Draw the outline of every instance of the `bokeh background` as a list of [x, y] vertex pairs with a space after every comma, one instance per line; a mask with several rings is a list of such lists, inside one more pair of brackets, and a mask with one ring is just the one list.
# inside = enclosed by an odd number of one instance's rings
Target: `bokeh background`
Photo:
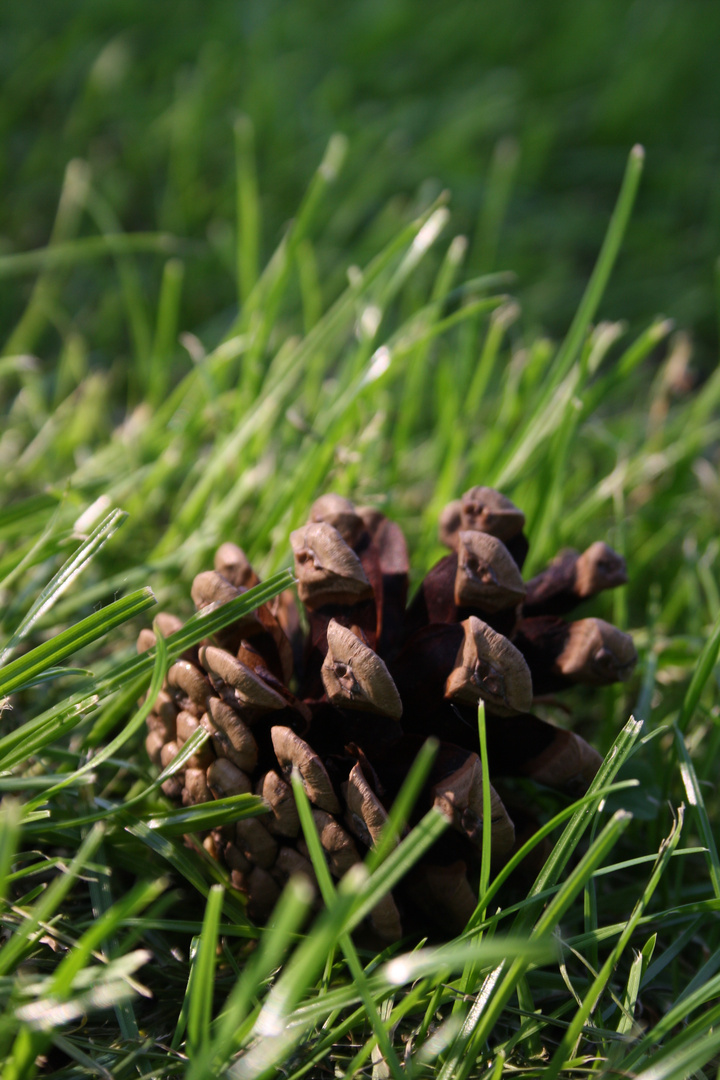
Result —
[[[720, 247], [720, 7], [709, 0], [445, 0], [369, 0], [345, 5], [323, 0], [171, 0], [65, 0], [4, 5], [0, 38], [0, 256], [47, 244], [67, 161], [78, 156], [89, 163], [92, 186], [122, 230], [163, 230], [189, 240], [182, 326], [213, 339], [227, 326], [236, 298], [234, 271], [235, 187], [233, 124], [242, 113], [253, 120], [263, 215], [262, 256], [267, 258], [296, 209], [332, 132], [348, 135], [351, 155], [324, 217], [317, 245], [322, 287], [331, 298], [348, 263], [364, 260], [439, 190], [451, 190], [454, 229], [471, 238], [467, 272], [512, 269], [528, 328], [559, 336], [566, 329], [596, 256], [630, 148], [637, 141], [647, 148], [646, 170], [634, 217], [601, 314], [641, 325], [660, 312], [692, 333], [697, 368], [709, 370], [717, 356], [715, 263]], [[76, 268], [69, 276], [43, 346], [47, 357], [64, 319], [83, 337], [98, 363], [110, 363], [129, 346], [118, 276], [107, 261]], [[33, 280], [14, 276], [2, 283], [0, 315], [4, 339], [20, 317]], [[156, 301], [163, 260], [149, 255], [142, 262], [147, 305]], [[82, 236], [98, 226], [87, 216], [78, 227]]]

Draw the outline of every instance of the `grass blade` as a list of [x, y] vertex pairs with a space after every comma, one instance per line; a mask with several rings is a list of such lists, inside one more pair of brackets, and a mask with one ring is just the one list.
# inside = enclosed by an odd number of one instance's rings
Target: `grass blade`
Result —
[[674, 724], [675, 743], [678, 753], [681, 774], [688, 802], [694, 808], [702, 838], [707, 850], [708, 869], [716, 899], [720, 899], [720, 859], [713, 829], [708, 816], [700, 784], [683, 736], [678, 726]]
[[567, 1064], [568, 1055], [575, 1056], [577, 1042], [581, 1035], [583, 1027], [595, 1008], [614, 970], [658, 884], [680, 839], [683, 823], [683, 812], [681, 808], [669, 835], [661, 846], [655, 867], [647, 884], [636, 904], [624, 930], [591, 986], [586, 993], [581, 1006], [574, 1016], [545, 1072], [546, 1080], [554, 1080]]
[[157, 603], [151, 589], [143, 588], [109, 604], [100, 611], [93, 614], [7, 665], [0, 673], [0, 696], [7, 695], [37, 678], [49, 666], [58, 664], [68, 656], [94, 642], [112, 630]]
[[704, 646], [694, 672], [684, 700], [681, 713], [678, 722], [678, 727], [684, 734], [698, 705], [704, 688], [711, 675], [717, 661], [720, 650], [720, 616], [719, 614], [709, 638]]
[[297, 939], [298, 932], [308, 913], [312, 899], [312, 889], [305, 877], [297, 876], [290, 879], [274, 911], [265, 933], [261, 936], [258, 948], [251, 957], [232, 991], [222, 1012], [215, 1022], [214, 1029], [216, 1033], [204, 1060], [191, 1062], [187, 1080], [213, 1080], [227, 1064], [232, 1054], [243, 1043], [242, 1027], [252, 1003]]
[[58, 572], [43, 590], [5, 646], [0, 652], [0, 665], [4, 663], [20, 641], [27, 636], [37, 621], [49, 610], [76, 578], [89, 564], [97, 553], [127, 519], [127, 514], [119, 510], [115, 510], [104, 519]]
[[223, 904], [224, 890], [221, 885], [212, 885], [208, 896], [202, 930], [190, 977], [190, 991], [187, 1026], [187, 1052], [190, 1060], [199, 1055], [205, 1055], [210, 1037], [210, 1028], [212, 1013], [219, 922]]
[[53, 880], [33, 908], [24, 918], [13, 934], [0, 951], [0, 976], [7, 975], [15, 966], [31, 941], [40, 933], [46, 932], [40, 929], [41, 925], [49, 921], [68, 893], [80, 873], [96, 852], [103, 839], [104, 831], [101, 825], [97, 825], [90, 831], [65, 871]]
[[[367, 979], [350, 936], [346, 931], [339, 936], [339, 945], [344, 955], [354, 983], [358, 989], [384, 1059], [395, 1080], [402, 1080], [402, 1070], [385, 1025], [369, 989]], [[336, 894], [318, 832], [313, 818], [309, 800], [298, 771], [294, 766], [291, 781], [302, 828], [323, 899], [329, 908], [336, 900]]]
[[[449, 1052], [447, 1060], [438, 1074], [438, 1080], [461, 1080], [473, 1066], [476, 1053], [486, 1042], [510, 997], [515, 993], [518, 981], [528, 967], [528, 962], [520, 957], [514, 961], [504, 975], [505, 965], [501, 964], [486, 980]], [[632, 817], [624, 811], [617, 811], [560, 888], [534, 926], [532, 936], [541, 938], [551, 933], [590, 876], [614, 845]], [[519, 931], [528, 923], [526, 913], [517, 921]]]
[[424, 784], [429, 774], [438, 749], [438, 740], [430, 738], [425, 741], [413, 762], [400, 790], [389, 811], [388, 818], [377, 843], [367, 855], [366, 865], [370, 874], [383, 862], [389, 851], [397, 845], [401, 837]]

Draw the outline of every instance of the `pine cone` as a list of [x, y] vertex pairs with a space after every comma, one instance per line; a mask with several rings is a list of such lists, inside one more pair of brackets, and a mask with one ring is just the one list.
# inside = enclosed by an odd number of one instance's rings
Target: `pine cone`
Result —
[[[267, 918], [288, 875], [300, 871], [314, 879], [288, 778], [294, 766], [300, 773], [332, 874], [339, 878], [374, 845], [410, 765], [428, 734], [442, 741], [417, 814], [436, 804], [454, 827], [414, 871], [407, 891], [386, 897], [370, 917], [376, 935], [389, 942], [403, 933], [401, 912], [415, 905], [452, 933], [461, 929], [477, 903], [471, 883], [477, 868], [482, 837], [482, 781], [477, 738], [477, 705], [485, 702], [489, 765], [493, 777], [524, 776], [575, 795], [585, 791], [602, 759], [579, 735], [541, 720], [531, 711], [536, 698], [579, 684], [599, 686], [628, 678], [637, 659], [631, 637], [596, 617], [567, 622], [563, 617], [582, 601], [626, 581], [624, 560], [602, 542], [584, 552], [564, 551], [543, 572], [525, 584], [520, 573], [528, 548], [523, 515], [510, 500], [489, 488], [474, 487], [441, 514], [440, 538], [452, 551], [431, 569], [408, 608], [408, 554], [401, 529], [377, 510], [359, 507], [338, 495], [325, 495], [312, 506], [309, 523], [291, 534], [299, 594], [309, 625], [304, 636], [292, 593], [284, 593], [174, 663], [148, 723], [147, 750], [153, 762], [165, 767], [199, 725], [211, 736], [183, 771], [162, 785], [167, 796], [186, 805], [253, 791], [267, 801], [268, 814], [213, 831], [204, 844], [227, 865], [234, 885], [246, 894], [251, 918]], [[197, 575], [191, 594], [198, 610], [225, 603], [259, 581], [240, 547], [226, 542], [216, 553], [214, 570]], [[520, 841], [512, 818], [495, 788], [491, 791], [493, 860], [503, 861]], [[162, 615], [156, 624], [165, 636], [180, 626], [174, 616]], [[142, 650], [155, 643], [153, 631], [144, 630], [137, 645]], [[512, 809], [519, 831], [527, 831], [526, 813]]]

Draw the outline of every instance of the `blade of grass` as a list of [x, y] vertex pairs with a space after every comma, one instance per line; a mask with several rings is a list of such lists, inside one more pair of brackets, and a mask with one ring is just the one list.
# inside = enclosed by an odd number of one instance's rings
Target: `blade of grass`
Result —
[[0, 770], [8, 770], [49, 746], [55, 743], [76, 726], [96, 707], [99, 699], [96, 694], [78, 698], [73, 704], [60, 706], [23, 725], [0, 740]]
[[657, 940], [657, 934], [653, 934], [644, 945], [642, 950], [637, 953], [631, 967], [622, 1001], [623, 1010], [618, 1021], [617, 1032], [622, 1035], [631, 1035], [634, 1027], [633, 1020], [643, 979], [651, 960]]
[[151, 406], [156, 408], [165, 400], [170, 384], [172, 357], [177, 348], [178, 330], [184, 273], [184, 264], [176, 257], [165, 262], [161, 284], [154, 335], [150, 352], [149, 366], [146, 376], [146, 399]]
[[171, 254], [189, 246], [188, 242], [165, 233], [149, 233], [143, 232], [123, 233], [107, 233], [102, 236], [83, 237], [30, 251], [4, 254], [0, 257], [0, 280], [23, 275], [74, 267], [88, 261], [121, 255], [146, 253], [159, 254]]
[[495, 470], [493, 483], [502, 488], [517, 472], [520, 464], [527, 458], [529, 446], [538, 439], [536, 434], [531, 441], [532, 430], [546, 413], [560, 385], [568, 375], [579, 353], [604, 292], [627, 226], [642, 172], [644, 160], [644, 149], [636, 145], [630, 153], [619, 195], [594, 269], [566, 337], [556, 355], [542, 391], [535, 403], [530, 417], [511, 441]]
[[44, 932], [40, 926], [50, 920], [72, 887], [76, 879], [86, 865], [92, 858], [102, 841], [104, 833], [103, 825], [96, 825], [87, 835], [74, 857], [63, 873], [54, 878], [32, 909], [24, 918], [13, 934], [0, 951], [0, 978], [12, 971], [24, 953], [28, 945], [38, 934]]
[[[93, 919], [88, 929], [92, 930], [100, 923], [105, 923], [108, 931], [107, 936], [99, 939], [99, 948], [106, 961], [113, 955], [118, 956], [117, 940], [115, 934], [118, 924], [122, 917], [116, 921], [113, 916], [108, 914], [113, 909], [113, 898], [109, 874], [99, 873], [88, 880]], [[137, 1043], [140, 1038], [139, 1027], [131, 999], [119, 1001], [115, 1006], [115, 1014], [122, 1037], [130, 1043]], [[98, 853], [98, 860], [106, 861], [106, 846], [102, 845]], [[121, 955], [129, 955], [132, 951], [132, 946], [125, 942]], [[155, 897], [151, 897], [148, 902], [152, 905]], [[162, 883], [165, 888], [167, 883]]]
[[368, 915], [385, 894], [390, 891], [440, 837], [449, 825], [448, 819], [438, 809], [433, 808], [427, 813], [398, 846], [394, 848], [379, 867], [357, 887], [351, 914], [348, 919], [348, 932], [356, 928]]
[[222, 885], [213, 885], [209, 892], [198, 948], [191, 971], [190, 994], [187, 1027], [187, 1053], [191, 1060], [197, 1055], [204, 1055], [207, 1051], [210, 1035], [215, 977], [218, 931], [223, 903], [224, 891]]
[[[484, 922], [487, 906], [484, 899], [488, 892], [491, 868], [490, 864], [492, 835], [491, 804], [491, 791], [488, 762], [486, 720], [484, 703], [481, 699], [478, 705], [478, 722], [479, 750], [482, 778], [482, 798], [483, 816], [480, 871], [477, 908], [472, 917], [473, 922]], [[462, 995], [469, 995], [477, 982], [477, 966], [469, 961], [463, 973], [460, 985]], [[477, 936], [479, 942], [482, 938], [482, 929], [478, 929]], [[460, 999], [458, 999], [456, 1011], [460, 1008]]]
[[197, 1060], [190, 1063], [187, 1080], [212, 1080], [226, 1067], [232, 1054], [242, 1043], [241, 1029], [252, 1003], [297, 939], [298, 933], [307, 916], [312, 899], [312, 888], [304, 876], [290, 878], [274, 911], [265, 933], [260, 938], [258, 948], [249, 960], [213, 1027], [214, 1037], [204, 1060]]
[[680, 808], [669, 835], [663, 842], [650, 878], [637, 902], [622, 934], [593, 982], [585, 994], [581, 1006], [576, 1012], [545, 1071], [546, 1080], [554, 1080], [567, 1064], [568, 1058], [577, 1056], [579, 1040], [585, 1024], [594, 1010], [639, 922], [642, 915], [658, 885], [681, 836], [684, 814]]
[[122, 923], [126, 920], [134, 917], [155, 900], [167, 888], [168, 880], [160, 878], [155, 881], [137, 883], [122, 897], [100, 915], [78, 940], [57, 967], [50, 983], [50, 994], [60, 1000], [71, 993], [76, 976], [82, 972], [87, 963], [107, 939], [111, 938]]
[[[390, 1036], [368, 987], [367, 979], [349, 933], [339, 935], [338, 943], [345, 957], [353, 982], [357, 986], [384, 1060], [395, 1080], [402, 1080], [402, 1069], [391, 1042]], [[291, 781], [302, 829], [324, 902], [328, 908], [336, 902], [337, 896], [330, 874], [318, 832], [313, 819], [309, 800], [297, 769], [293, 768]]]
[[250, 817], [267, 814], [268, 809], [261, 797], [250, 795], [239, 795], [225, 798], [187, 808], [169, 810], [161, 814], [156, 814], [146, 819], [147, 826], [167, 837], [203, 832]]
[[290, 1023], [294, 1008], [320, 973], [327, 957], [346, 927], [348, 914], [354, 902], [354, 892], [367, 873], [359, 863], [344, 878], [335, 903], [320, 916], [311, 931], [294, 952], [280, 977], [268, 994], [248, 1037], [255, 1036], [255, 1042], [228, 1072], [236, 1080], [259, 1080], [274, 1073], [276, 1064], [288, 1059], [292, 1050], [304, 1037], [306, 1025]]
[[[284, 570], [274, 575], [241, 595], [211, 611], [202, 611], [188, 619], [182, 628], [164, 639], [169, 661], [174, 661], [204, 638], [209, 637], [272, 599], [295, 581], [290, 570]], [[121, 691], [129, 701], [135, 700], [145, 688], [146, 681], [155, 666], [156, 646], [121, 664], [109, 673], [99, 678], [95, 684], [98, 693], [105, 699], [113, 692]], [[94, 745], [108, 734], [108, 726], [105, 711], [87, 737], [89, 745]], [[112, 704], [108, 709], [113, 724], [122, 717], [115, 715]]]
[[[506, 965], [502, 964], [488, 977], [476, 998], [436, 1080], [463, 1080], [472, 1068], [477, 1054], [491, 1033], [507, 1002], [516, 990], [517, 982], [527, 969], [528, 963], [519, 957], [505, 972]], [[539, 918], [532, 931], [533, 938], [550, 934], [580, 891], [591, 874], [607, 855], [631, 820], [631, 815], [624, 811], [617, 811], [567, 878]], [[517, 921], [519, 930], [527, 925], [528, 913]], [[535, 911], [535, 905], [528, 904], [529, 912]]]
[[94, 642], [111, 630], [139, 614], [157, 602], [151, 589], [143, 588], [109, 604], [100, 611], [96, 612], [5, 666], [0, 673], [0, 697], [11, 693], [40, 675], [46, 667], [58, 664], [68, 656]]
[[693, 809], [698, 822], [700, 833], [707, 850], [708, 869], [716, 899], [720, 899], [720, 860], [713, 828], [710, 822], [699, 781], [683, 735], [678, 725], [673, 725], [673, 729], [681, 774], [688, 802]]
[[[201, 862], [201, 851], [196, 852], [197, 858], [193, 859], [187, 852], [171, 840], [148, 828], [144, 822], [128, 814], [128, 822], [124, 825], [125, 831], [138, 839], [152, 851], [166, 861], [206, 899], [212, 883], [225, 885], [226, 879], [218, 864], [208, 856]], [[225, 893], [223, 908], [227, 917], [245, 931], [245, 936], [253, 938], [258, 936], [259, 931], [248, 922], [244, 907], [237, 895]], [[210, 878], [214, 876], [215, 882], [209, 882], [200, 869], [202, 865]]]
[[237, 268], [238, 298], [241, 306], [251, 293], [258, 279], [259, 271], [259, 248], [261, 221], [255, 161], [253, 122], [246, 116], [240, 116], [234, 126], [237, 203], [236, 217], [237, 223]]
[[698, 1076], [697, 1070], [713, 1062], [720, 1048], [720, 1029], [708, 1023], [707, 1030], [703, 1031], [700, 1038], [688, 1032], [678, 1035], [656, 1055], [652, 1064], [635, 1075], [635, 1080], [683, 1080], [692, 1075]]
[[[538, 893], [559, 880], [582, 835], [592, 822], [593, 806], [584, 804], [573, 816], [536, 879], [528, 896], [529, 901]], [[605, 758], [589, 788], [588, 796], [611, 783], [624, 762], [628, 759], [642, 728], [642, 723], [631, 717], [621, 732]], [[532, 906], [529, 906], [522, 918], [522, 925], [532, 918], [531, 914]]]
[[[507, 863], [489, 886], [484, 902], [486, 907], [513, 871], [536, 844], [556, 829], [563, 820], [570, 818], [568, 825], [544, 865], [528, 895], [528, 900], [546, 895], [545, 890], [557, 882], [584, 832], [591, 824], [595, 810], [613, 790], [619, 790], [637, 785], [637, 781], [631, 780], [612, 785], [613, 779], [630, 754], [642, 729], [642, 722], [631, 717], [616, 739], [586, 794], [539, 829]], [[477, 908], [468, 924], [468, 929], [474, 929], [479, 921], [479, 912]], [[530, 912], [526, 907], [523, 918], [525, 926], [533, 918]]]
[[20, 804], [9, 798], [4, 798], [0, 806], [0, 905], [5, 899], [10, 878], [10, 872], [18, 845], [20, 837]]
[[134, 717], [126, 725], [119, 735], [94, 755], [89, 761], [44, 792], [41, 798], [31, 801], [27, 809], [32, 810], [66, 787], [76, 783], [89, 772], [96, 770], [99, 765], [110, 758], [139, 730], [144, 726], [146, 720], [153, 708], [162, 687], [167, 669], [167, 648], [164, 640], [158, 630], [156, 634], [157, 641], [154, 671], [150, 687], [145, 701]]
[[429, 774], [439, 746], [438, 740], [430, 738], [425, 741], [413, 762], [398, 794], [393, 803], [377, 843], [369, 852], [365, 861], [369, 874], [373, 872], [385, 859], [388, 853], [398, 844], [424, 784]]
[[684, 734], [698, 706], [703, 690], [711, 675], [717, 661], [720, 650], [720, 614], [700, 655], [684, 700], [678, 723], [679, 730]]
[[[670, 1008], [633, 1048], [629, 1048], [623, 1061], [623, 1067], [635, 1070], [642, 1066], [646, 1061], [654, 1059], [666, 1035], [672, 1032], [679, 1026], [692, 1036], [691, 1027], [703, 1028], [705, 1022], [717, 1024], [720, 1020], [720, 1006], [717, 1002], [720, 991], [720, 976], [715, 976], [692, 994]], [[688, 1023], [688, 1018], [698, 1009], [709, 1002], [712, 1006], [708, 1013], [696, 1018], [692, 1023]]]

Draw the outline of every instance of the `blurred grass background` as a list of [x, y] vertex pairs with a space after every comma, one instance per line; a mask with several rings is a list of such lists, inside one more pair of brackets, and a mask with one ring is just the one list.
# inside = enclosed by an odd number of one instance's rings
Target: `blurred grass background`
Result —
[[[713, 264], [720, 246], [720, 85], [716, 46], [720, 39], [720, 6], [701, 0], [545, 0], [541, 5], [509, 0], [452, 0], [439, 6], [424, 0], [368, 0], [347, 6], [316, 0], [293, 4], [269, 0], [215, 0], [207, 6], [183, 0], [30, 3], [5, 6], [0, 37], [0, 256], [47, 244], [67, 161], [78, 156], [89, 163], [93, 186], [122, 230], [164, 230], [191, 241], [181, 324], [215, 342], [232, 318], [237, 295], [234, 280], [235, 185], [233, 123], [244, 113], [254, 122], [263, 218], [260, 265], [276, 245], [333, 130], [349, 136], [351, 160], [325, 213], [316, 253], [325, 303], [336, 295], [348, 256], [362, 263], [437, 190], [451, 189], [454, 227], [471, 237], [468, 274], [512, 268], [527, 330], [560, 336], [569, 325], [603, 235], [630, 145], [641, 141], [648, 151], [645, 179], [624, 248], [604, 301], [601, 316], [643, 324], [655, 311], [674, 318], [694, 336], [696, 365], [707, 372], [717, 357]], [[118, 361], [131, 348], [118, 275], [108, 260], [73, 268], [53, 311], [54, 330], [32, 345], [47, 358], [69, 324], [102, 367]], [[23, 277], [2, 282], [0, 324], [10, 329], [23, 311], [33, 280]], [[155, 310], [162, 271], [160, 256], [141, 259], [145, 302]], [[79, 235], [95, 231], [91, 219], [82, 219]]]

